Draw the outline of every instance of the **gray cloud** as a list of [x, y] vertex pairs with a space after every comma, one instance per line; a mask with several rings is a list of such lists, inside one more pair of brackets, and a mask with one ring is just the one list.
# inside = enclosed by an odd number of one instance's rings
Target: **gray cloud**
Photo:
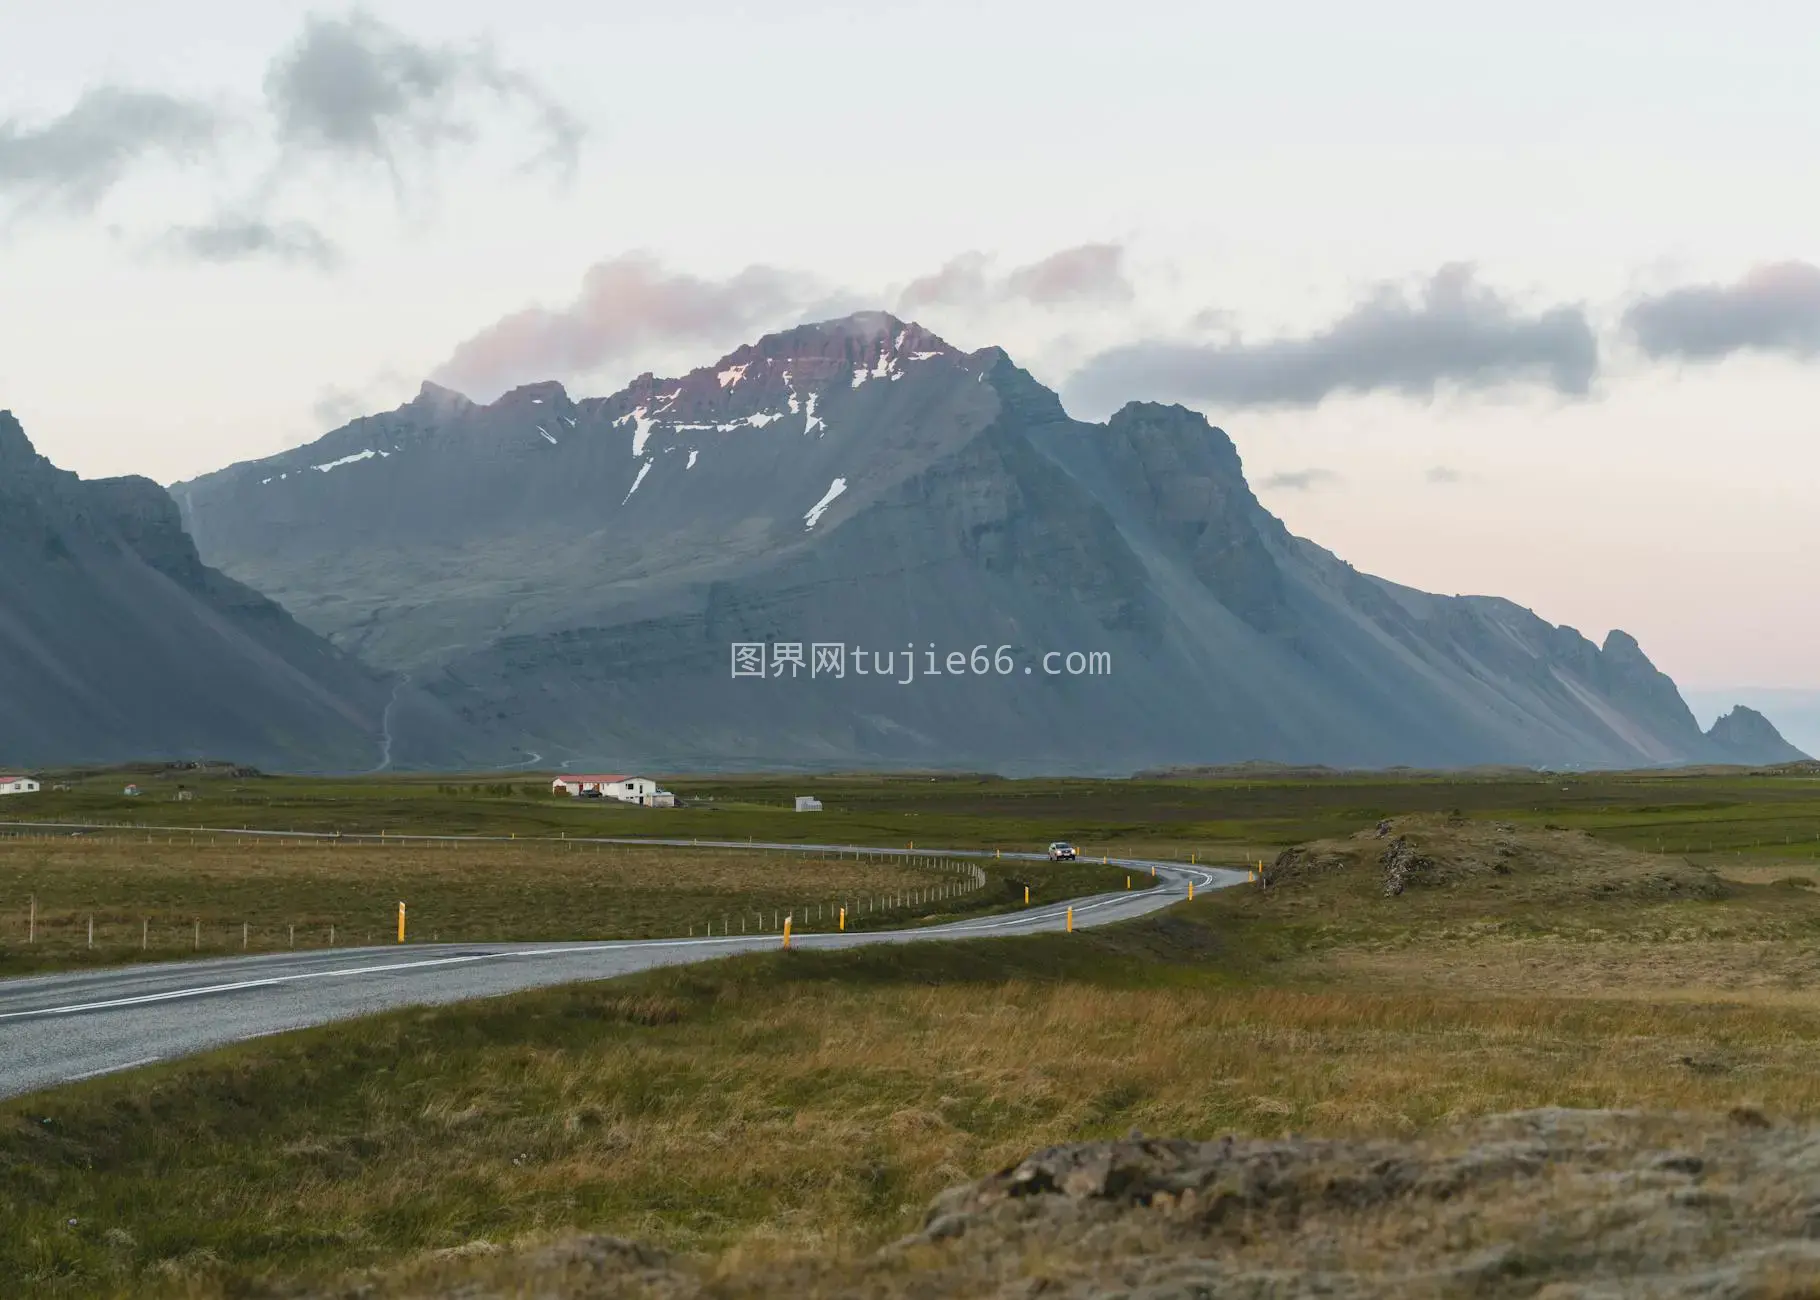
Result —
[[975, 250], [960, 254], [933, 273], [912, 281], [899, 295], [899, 311], [912, 312], [931, 306], [982, 307], [1004, 302], [1019, 301], [1045, 307], [1080, 301], [1115, 302], [1130, 300], [1134, 292], [1123, 271], [1124, 249], [1117, 244], [1089, 244], [1063, 250], [1036, 262], [1014, 268], [1002, 276], [992, 275], [990, 257]]
[[650, 347], [671, 344], [714, 345], [744, 340], [752, 330], [784, 318], [819, 297], [817, 286], [802, 274], [754, 265], [725, 280], [708, 280], [670, 271], [646, 255], [632, 254], [598, 263], [586, 273], [575, 301], [558, 308], [531, 307], [507, 316], [462, 342], [431, 378], [481, 400], [525, 382], [577, 376]]
[[1213, 343], [1147, 341], [1111, 349], [1089, 360], [1069, 381], [1070, 395], [1091, 405], [1115, 405], [1130, 398], [1216, 402], [1232, 406], [1311, 406], [1338, 392], [1390, 391], [1430, 398], [1444, 384], [1479, 390], [1515, 382], [1539, 383], [1565, 395], [1585, 395], [1598, 369], [1598, 344], [1583, 307], [1563, 304], [1529, 315], [1475, 280], [1471, 267], [1453, 264], [1438, 271], [1414, 297], [1386, 285], [1332, 325], [1308, 335], [1253, 343], [1238, 339]]
[[363, 157], [385, 164], [396, 176], [400, 163], [410, 154], [432, 152], [445, 143], [472, 140], [478, 133], [474, 113], [476, 98], [501, 100], [528, 114], [540, 144], [538, 160], [571, 168], [584, 130], [576, 118], [525, 74], [503, 67], [487, 47], [461, 48], [420, 44], [364, 13], [342, 18], [308, 17], [298, 39], [272, 62], [265, 80], [265, 92], [282, 144], [345, 157]]
[[1435, 465], [1426, 471], [1424, 477], [1429, 483], [1438, 484], [1455, 484], [1463, 481], [1464, 475], [1456, 469], [1445, 465]]
[[41, 125], [27, 126], [14, 119], [0, 123], [0, 191], [17, 193], [26, 204], [41, 203], [81, 212], [91, 208], [137, 164], [155, 154], [182, 159], [205, 152], [215, 144], [222, 123], [213, 108], [166, 94], [115, 87], [98, 87], [83, 94], [68, 112]]
[[1306, 491], [1316, 487], [1339, 482], [1342, 476], [1333, 471], [1320, 468], [1311, 468], [1302, 470], [1276, 472], [1265, 477], [1258, 483], [1261, 490], [1281, 489], [1285, 490]]
[[201, 225], [177, 227], [168, 232], [160, 243], [167, 251], [202, 262], [223, 263], [261, 259], [311, 266], [323, 270], [333, 269], [340, 261], [336, 248], [318, 229], [304, 222], [270, 222], [255, 218], [223, 217]]
[[1686, 286], [1637, 301], [1624, 313], [1624, 326], [1648, 357], [1715, 360], [1743, 350], [1779, 352], [1802, 358], [1820, 357], [1820, 268], [1803, 262], [1790, 261], [1757, 267], [1735, 283]]

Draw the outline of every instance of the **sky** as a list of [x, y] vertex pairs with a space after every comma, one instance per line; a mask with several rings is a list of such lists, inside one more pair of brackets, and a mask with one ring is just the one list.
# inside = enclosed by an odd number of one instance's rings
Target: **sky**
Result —
[[428, 377], [486, 401], [513, 384], [556, 377], [576, 396], [611, 392], [638, 372], [691, 369], [770, 329], [862, 308], [889, 308], [968, 348], [999, 343], [1086, 419], [1138, 398], [1193, 405], [1234, 437], [1258, 496], [1292, 527], [1367, 571], [1431, 591], [1503, 595], [1597, 639], [1621, 626], [1688, 689], [1819, 690], [1820, 484], [1820, 143], [1820, 6], [1788, 3], [1282, 3], [822, 3], [404, 0], [351, 9], [201, 0], [0, 2], [0, 397], [48, 457], [87, 476], [140, 473], [166, 483], [309, 441], [356, 414], [397, 406]]

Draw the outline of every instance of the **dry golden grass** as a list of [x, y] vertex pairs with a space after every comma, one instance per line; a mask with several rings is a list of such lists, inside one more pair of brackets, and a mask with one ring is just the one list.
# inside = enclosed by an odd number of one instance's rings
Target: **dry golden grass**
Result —
[[972, 945], [781, 954], [316, 1031], [0, 1106], [0, 1263], [51, 1294], [228, 1294], [272, 1277], [335, 1277], [350, 1269], [461, 1265], [436, 1256], [602, 1231], [698, 1253], [706, 1274], [746, 1274], [765, 1261], [858, 1257], [914, 1225], [933, 1194], [1052, 1143], [1124, 1134], [1372, 1137], [1421, 1135], [1472, 1117], [1547, 1105], [1721, 1115], [1739, 1106], [1794, 1119], [1820, 1119], [1820, 1005], [1812, 998], [1820, 903], [1803, 887], [1722, 883], [1694, 867], [1538, 832], [1399, 827], [1430, 857], [1464, 851], [1386, 897], [1377, 836], [1347, 864], [1203, 899], [1182, 913], [1119, 929]]
[[[886, 906], [912, 892], [954, 886], [961, 878], [949, 872], [878, 861], [797, 853], [523, 843], [396, 844], [195, 838], [176, 832], [0, 840], [0, 973], [79, 960], [116, 960], [242, 950], [257, 950], [320, 946], [357, 944], [392, 940], [397, 900], [408, 902], [410, 936], [416, 940], [488, 941], [670, 936], [731, 928], [773, 929], [781, 912], [795, 910], [798, 928], [831, 928], [842, 901], [858, 903], [853, 923], [912, 916], [928, 907]], [[36, 941], [28, 941], [36, 899]], [[87, 947], [93, 918], [95, 951]]]

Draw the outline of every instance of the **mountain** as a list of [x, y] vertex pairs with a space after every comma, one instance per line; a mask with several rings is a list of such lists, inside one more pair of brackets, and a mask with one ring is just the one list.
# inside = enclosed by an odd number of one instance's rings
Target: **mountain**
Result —
[[1793, 746], [1810, 754], [1820, 753], [1820, 690], [1728, 686], [1730, 687], [1684, 688], [1682, 692], [1698, 716], [1717, 718], [1740, 703], [1774, 718], [1776, 730]]
[[1744, 705], [1737, 705], [1717, 719], [1707, 733], [1708, 739], [1722, 751], [1728, 761], [1747, 765], [1773, 765], [1807, 760], [1807, 755], [1784, 739], [1766, 716]]
[[[963, 353], [916, 325], [874, 312], [774, 334], [677, 379], [644, 375], [615, 395], [575, 401], [555, 382], [522, 387], [484, 407], [432, 384], [398, 410], [356, 420], [304, 448], [214, 473], [173, 490], [207, 559], [273, 596], [339, 645], [410, 678], [393, 717], [401, 763], [533, 762], [668, 768], [914, 766], [1097, 772], [1250, 761], [1347, 766], [1500, 764], [1614, 766], [1719, 760], [1673, 684], [1622, 631], [1598, 644], [1499, 598], [1434, 596], [1366, 575], [1283, 527], [1253, 496], [1230, 438], [1185, 408], [1134, 402], [1101, 426], [1069, 419], [1057, 398], [996, 348]], [[767, 677], [734, 676], [735, 644], [767, 646]], [[843, 645], [842, 676], [813, 671], [816, 642]], [[448, 749], [447, 717], [464, 728], [458, 754]], [[804, 667], [793, 667], [780, 646], [804, 645]]]
[[287, 768], [366, 769], [381, 761], [383, 716], [391, 684], [297, 623], [276, 604], [202, 563], [165, 489], [141, 477], [83, 481], [39, 456], [11, 412], [0, 411], [0, 709], [0, 762], [29, 766], [138, 760], [219, 758]]

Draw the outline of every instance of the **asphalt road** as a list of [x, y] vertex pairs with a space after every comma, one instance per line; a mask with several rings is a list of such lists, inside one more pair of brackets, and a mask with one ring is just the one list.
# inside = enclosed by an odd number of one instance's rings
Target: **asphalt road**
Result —
[[[12, 1096], [281, 1032], [408, 1006], [451, 1003], [775, 948], [778, 935], [690, 939], [532, 944], [411, 944], [136, 966], [0, 980], [0, 1097]], [[1115, 864], [1158, 874], [1158, 885], [915, 929], [796, 935], [792, 947], [821, 948], [997, 936], [1064, 929], [1070, 904], [1077, 928], [1101, 925], [1150, 913], [1184, 899], [1190, 882], [1200, 891], [1245, 881], [1244, 872], [1138, 859], [1113, 859]], [[728, 844], [723, 847], [850, 850], [849, 846]], [[961, 859], [985, 855], [929, 849], [918, 854]]]

